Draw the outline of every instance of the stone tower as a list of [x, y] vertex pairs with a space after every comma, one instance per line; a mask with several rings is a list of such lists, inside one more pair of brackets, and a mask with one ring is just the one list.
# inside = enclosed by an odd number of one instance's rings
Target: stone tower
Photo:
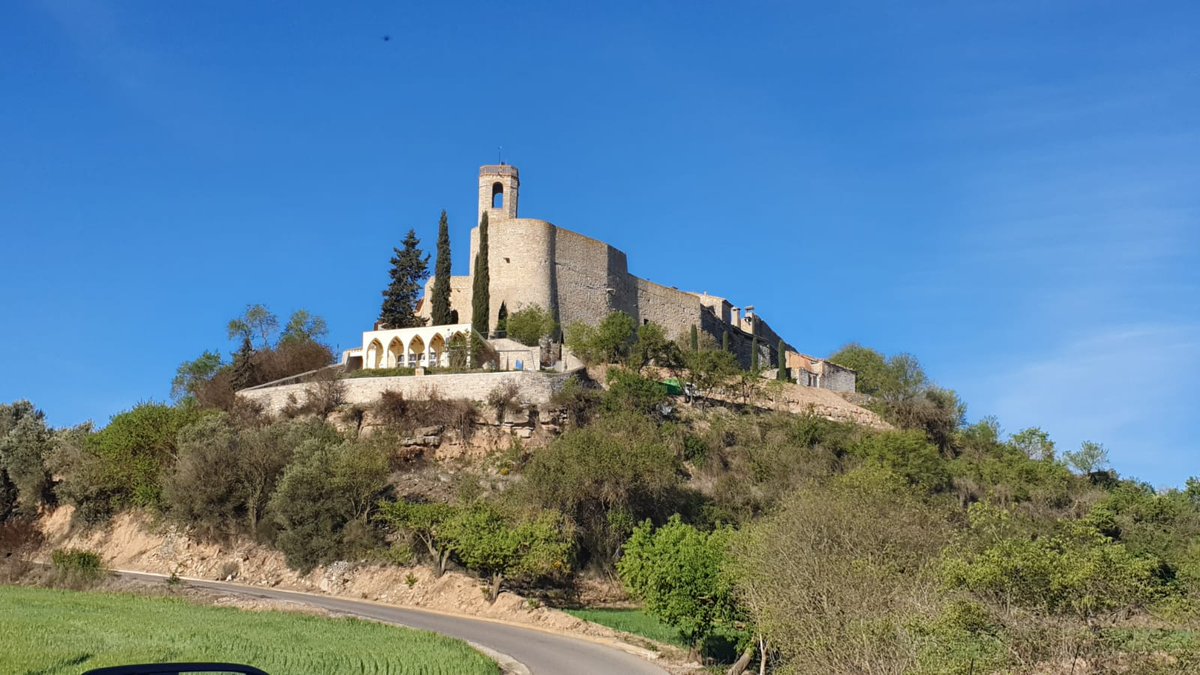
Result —
[[501, 165], [489, 165], [481, 167], [479, 181], [479, 208], [478, 219], [482, 219], [483, 212], [488, 212], [489, 223], [517, 218], [517, 211], [519, 187], [519, 173], [516, 167], [502, 163]]

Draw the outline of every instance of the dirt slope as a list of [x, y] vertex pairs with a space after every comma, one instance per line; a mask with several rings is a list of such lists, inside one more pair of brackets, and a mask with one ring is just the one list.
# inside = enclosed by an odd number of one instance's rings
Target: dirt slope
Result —
[[340, 561], [303, 575], [288, 569], [281, 553], [244, 540], [227, 546], [197, 541], [175, 526], [158, 522], [141, 513], [123, 513], [105, 527], [86, 530], [71, 525], [72, 507], [66, 505], [46, 514], [40, 523], [45, 539], [38, 557], [47, 560], [54, 549], [69, 547], [85, 548], [99, 553], [111, 569], [149, 572], [215, 580], [233, 580], [244, 584], [320, 593], [508, 621], [546, 629], [642, 647], [674, 656], [675, 648], [657, 644], [577, 619], [561, 611], [539, 606], [512, 592], [502, 592], [494, 603], [487, 603], [482, 582], [470, 576], [452, 571], [438, 579], [427, 566], [395, 566]]

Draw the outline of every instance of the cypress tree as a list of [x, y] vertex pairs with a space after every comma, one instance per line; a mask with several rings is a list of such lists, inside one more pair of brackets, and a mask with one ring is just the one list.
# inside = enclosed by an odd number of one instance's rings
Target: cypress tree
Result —
[[786, 351], [785, 344], [781, 338], [778, 345], [778, 368], [777, 379], [781, 381], [787, 381], [790, 379], [788, 373], [786, 361]]
[[431, 292], [431, 316], [433, 325], [446, 325], [451, 323], [450, 290], [451, 264], [451, 253], [447, 214], [443, 209], [440, 217], [434, 280]]
[[698, 331], [697, 327], [694, 323], [690, 328], [690, 345], [691, 351], [695, 352], [699, 351]]
[[392, 269], [390, 271], [391, 282], [382, 294], [384, 298], [379, 319], [391, 328], [406, 328], [424, 325], [425, 319], [416, 316], [416, 307], [418, 296], [428, 276], [428, 255], [423, 255], [415, 231], [410, 229], [403, 243], [403, 249], [394, 248], [395, 255], [391, 258]]
[[232, 371], [232, 384], [234, 389], [238, 390], [258, 384], [256, 369], [253, 362], [254, 350], [249, 335], [244, 333], [241, 347], [234, 357]]
[[485, 339], [489, 333], [490, 296], [489, 296], [490, 282], [488, 260], [488, 215], [486, 210], [481, 219], [479, 230], [479, 248], [474, 263], [472, 299], [472, 330]]
[[751, 354], [751, 364], [750, 369], [756, 372], [759, 368], [759, 353], [757, 336], [756, 335], [752, 337]]
[[727, 330], [722, 333], [722, 340], [721, 347], [722, 351], [729, 352], [730, 350], [730, 344], [729, 333]]

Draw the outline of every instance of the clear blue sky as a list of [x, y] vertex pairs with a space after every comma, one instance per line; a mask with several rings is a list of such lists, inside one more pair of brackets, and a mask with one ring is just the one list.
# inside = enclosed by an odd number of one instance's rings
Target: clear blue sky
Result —
[[629, 253], [631, 271], [659, 282], [751, 304], [803, 351], [824, 356], [848, 341], [917, 354], [935, 380], [964, 396], [971, 420], [994, 413], [1007, 432], [1039, 424], [1066, 450], [1089, 438], [1106, 444], [1117, 469], [1160, 485], [1179, 485], [1197, 467], [1200, 357], [1200, 10], [1195, 2], [559, 3], [285, 3], [44, 0], [0, 4], [0, 401], [29, 397], [59, 426], [107, 418], [141, 400], [166, 398], [176, 365], [210, 347], [229, 352], [224, 323], [250, 302], [263, 302], [282, 315], [302, 306], [327, 318], [337, 347], [352, 347], [376, 316], [391, 249], [412, 226], [431, 250], [440, 209], [450, 211], [456, 274], [466, 274], [478, 165], [495, 162], [497, 145], [522, 172], [521, 212], [610, 242]]

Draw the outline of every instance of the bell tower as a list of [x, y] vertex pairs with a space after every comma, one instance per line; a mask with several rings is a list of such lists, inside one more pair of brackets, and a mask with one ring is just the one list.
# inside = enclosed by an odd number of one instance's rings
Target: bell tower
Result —
[[515, 166], [502, 164], [481, 166], [479, 181], [479, 220], [486, 211], [490, 223], [517, 218], [517, 213], [519, 186], [519, 172]]

